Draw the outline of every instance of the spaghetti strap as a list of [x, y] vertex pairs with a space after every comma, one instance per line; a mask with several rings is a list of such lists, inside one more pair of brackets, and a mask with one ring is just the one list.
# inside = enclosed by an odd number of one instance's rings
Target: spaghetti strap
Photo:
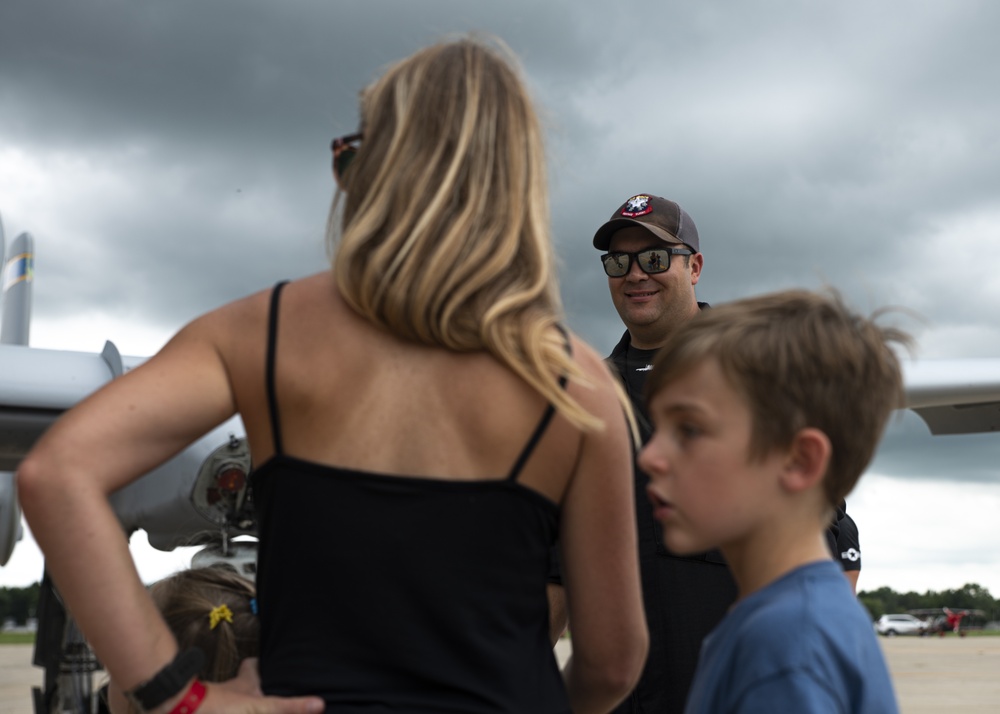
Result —
[[276, 342], [277, 336], [279, 299], [281, 291], [288, 281], [281, 281], [274, 286], [270, 300], [266, 360], [266, 388], [274, 451], [275, 455], [283, 455], [283, 445], [275, 385]]
[[[555, 413], [555, 407], [550, 403], [528, 441], [513, 466], [507, 478], [510, 481], [515, 481], [546, 430]], [[558, 322], [555, 327], [564, 335], [567, 354], [572, 355], [571, 345], [568, 333]], [[567, 379], [565, 374], [559, 378], [559, 384], [562, 389], [566, 389]]]

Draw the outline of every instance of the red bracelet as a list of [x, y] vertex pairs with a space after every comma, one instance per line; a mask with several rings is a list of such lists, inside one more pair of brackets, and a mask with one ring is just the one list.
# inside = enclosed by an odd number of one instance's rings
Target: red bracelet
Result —
[[187, 692], [179, 703], [171, 710], [169, 714], [193, 714], [200, 706], [206, 695], [206, 686], [196, 678]]

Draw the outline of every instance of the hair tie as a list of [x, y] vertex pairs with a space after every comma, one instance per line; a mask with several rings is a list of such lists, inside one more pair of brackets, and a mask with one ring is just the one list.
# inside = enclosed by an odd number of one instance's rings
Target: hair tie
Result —
[[249, 601], [250, 610], [253, 615], [258, 615], [258, 603], [256, 597], [252, 597]]
[[210, 611], [209, 615], [210, 625], [210, 629], [214, 630], [219, 623], [224, 620], [232, 624], [233, 618], [230, 608], [225, 604], [221, 604]]

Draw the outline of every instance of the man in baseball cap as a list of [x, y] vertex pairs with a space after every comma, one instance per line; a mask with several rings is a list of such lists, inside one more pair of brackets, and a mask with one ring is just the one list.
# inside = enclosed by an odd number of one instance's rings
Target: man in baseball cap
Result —
[[[643, 444], [649, 439], [651, 429], [645, 405], [644, 386], [655, 355], [674, 329], [709, 305], [698, 302], [694, 292], [704, 265], [697, 228], [691, 216], [675, 202], [652, 194], [637, 194], [627, 199], [595, 233], [592, 243], [598, 250], [613, 302], [627, 330], [608, 358], [617, 369], [637, 415]], [[677, 556], [666, 550], [646, 494], [647, 475], [636, 466], [635, 475], [639, 555], [650, 644], [646, 667], [636, 688], [614, 713], [682, 713], [695, 670], [702, 641], [719, 622], [736, 599], [736, 585], [721, 554], [717, 550], [694, 556]], [[549, 588], [553, 606], [553, 621], [558, 631], [562, 624], [559, 592]], [[832, 549], [840, 545], [836, 520], [827, 535]], [[847, 525], [840, 534], [858, 533], [843, 509], [837, 512]]]
[[[592, 244], [599, 250], [611, 297], [627, 330], [608, 359], [616, 367], [637, 414], [643, 443], [649, 439], [650, 427], [643, 396], [645, 381], [656, 353], [677, 326], [696, 315], [704, 305], [698, 301], [694, 292], [704, 265], [697, 228], [691, 216], [675, 202], [652, 194], [638, 194], [627, 199], [595, 233]], [[635, 469], [640, 564], [650, 639], [649, 658], [637, 688], [615, 712], [619, 714], [638, 712], [682, 712], [695, 669], [702, 640], [721, 619], [736, 597], [736, 585], [719, 551], [690, 557], [673, 556], [663, 546], [661, 529], [654, 519], [645, 489], [649, 477]]]

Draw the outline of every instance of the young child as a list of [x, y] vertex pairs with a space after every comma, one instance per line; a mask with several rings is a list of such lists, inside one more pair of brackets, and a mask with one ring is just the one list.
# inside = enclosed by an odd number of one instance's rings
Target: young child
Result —
[[[226, 565], [213, 565], [181, 571], [150, 586], [150, 594], [181, 648], [197, 647], [205, 654], [205, 663], [199, 674], [200, 679], [207, 682], [222, 682], [236, 678], [243, 660], [257, 657], [259, 649], [259, 622], [256, 612], [255, 585]], [[111, 714], [132, 714], [136, 710], [114, 683], [109, 683], [107, 698]], [[247, 678], [247, 687], [253, 689], [256, 685], [256, 675]]]
[[686, 713], [817, 712], [885, 713], [898, 711], [890, 678], [870, 621], [826, 546], [824, 533], [833, 513], [869, 463], [891, 411], [904, 405], [901, 370], [889, 342], [909, 343], [906, 334], [852, 314], [837, 296], [826, 297], [803, 291], [790, 291], [743, 300], [709, 310], [681, 326], [658, 354], [647, 384], [649, 410], [655, 431], [637, 461], [650, 476], [648, 493], [669, 550], [684, 555], [719, 547], [730, 565], [739, 590], [739, 601], [703, 643]]

